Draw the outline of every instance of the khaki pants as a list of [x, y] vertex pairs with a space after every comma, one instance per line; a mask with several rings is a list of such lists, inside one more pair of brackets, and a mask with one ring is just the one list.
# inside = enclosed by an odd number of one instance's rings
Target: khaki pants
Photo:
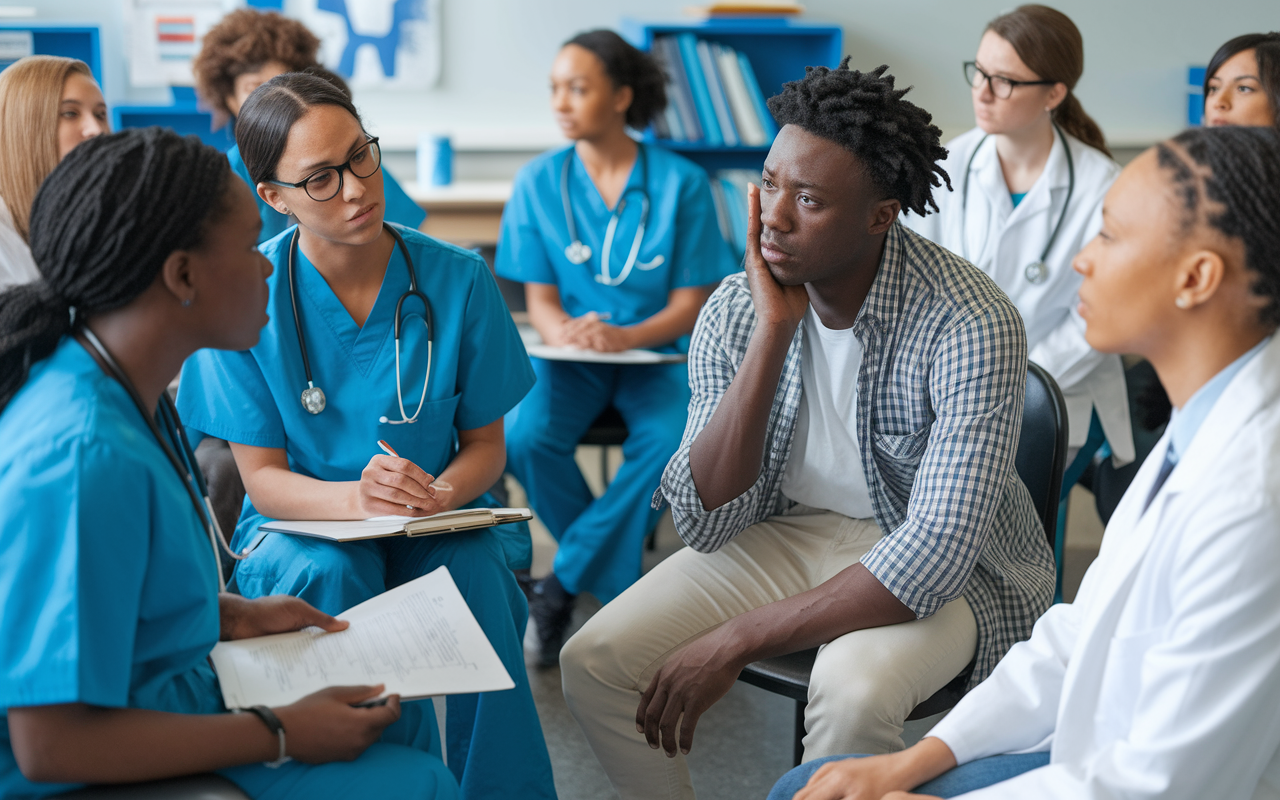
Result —
[[[816, 587], [860, 559], [883, 535], [873, 520], [854, 520], [829, 511], [772, 517], [751, 527], [716, 553], [704, 554], [687, 548], [674, 554], [600, 611], [565, 645], [561, 658], [564, 692], [568, 705], [621, 798], [694, 798], [685, 756], [671, 759], [648, 745], [634, 722], [639, 699], [655, 672], [674, 651], [736, 615]], [[883, 753], [902, 749], [902, 725], [913, 708], [958, 675], [972, 660], [976, 644], [976, 622], [964, 598], [951, 602], [930, 618], [849, 633], [822, 647], [813, 669], [806, 714], [805, 759], [848, 753]]]

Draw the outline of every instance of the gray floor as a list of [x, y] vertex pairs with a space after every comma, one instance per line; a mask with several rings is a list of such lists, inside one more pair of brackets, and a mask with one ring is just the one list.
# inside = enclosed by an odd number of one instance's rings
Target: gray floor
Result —
[[[791, 767], [794, 705], [791, 701], [740, 682], [700, 720], [688, 764], [700, 800], [739, 800], [764, 797], [778, 777]], [[526, 641], [531, 685], [552, 760], [559, 800], [611, 800], [617, 796], [564, 702], [558, 668], [539, 670], [532, 664], [532, 638]], [[1092, 507], [1092, 495], [1079, 487], [1073, 492], [1065, 559], [1064, 594], [1071, 599], [1086, 568], [1096, 554], [1103, 528]], [[667, 514], [658, 526], [655, 551], [646, 554], [645, 570], [682, 546]], [[555, 543], [543, 527], [534, 520], [534, 576], [546, 575], [555, 553]], [[594, 490], [599, 491], [600, 454], [597, 448], [582, 447], [578, 459]], [[600, 607], [589, 595], [583, 595], [575, 613], [574, 630]], [[936, 719], [913, 725], [903, 738], [918, 739]], [[522, 490], [512, 482], [512, 506], [526, 503]], [[619, 456], [615, 455], [610, 466], [615, 470]]]

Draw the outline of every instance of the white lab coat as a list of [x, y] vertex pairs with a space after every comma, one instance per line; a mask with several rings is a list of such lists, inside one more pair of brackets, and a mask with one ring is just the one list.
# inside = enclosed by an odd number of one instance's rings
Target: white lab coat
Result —
[[[1070, 178], [1064, 147], [1057, 135], [1041, 176], [1015, 209], [1000, 166], [994, 137], [983, 141], [984, 131], [976, 128], [949, 142], [949, 154], [943, 165], [951, 179], [953, 191], [934, 191], [940, 212], [923, 217], [904, 213], [903, 222], [915, 231], [972, 262], [995, 280], [1020, 310], [1026, 326], [1030, 359], [1044, 367], [1056, 380], [1068, 401], [1069, 445], [1080, 448], [1087, 438], [1092, 412], [1095, 408], [1118, 466], [1132, 461], [1135, 456], [1123, 367], [1119, 356], [1095, 352], [1084, 339], [1085, 323], [1076, 310], [1081, 276], [1071, 268], [1072, 259], [1100, 230], [1102, 199], [1120, 172], [1119, 166], [1099, 151], [1067, 135], [1074, 163], [1075, 187], [1062, 227], [1046, 259], [1049, 279], [1036, 285], [1026, 279], [1026, 266], [1039, 261], [1066, 202]], [[968, 202], [965, 211], [966, 164], [979, 147], [967, 178]]]
[[1051, 750], [1051, 764], [963, 797], [969, 800], [1025, 799], [1228, 800], [1280, 798], [1280, 336], [1276, 336], [1229, 384], [1145, 514], [1142, 510], [1165, 455], [1168, 435], [1153, 450], [1111, 519], [1098, 558], [1086, 573], [1076, 603], [1055, 605], [1037, 622], [1030, 640], [1014, 646], [986, 681], [977, 687], [930, 733], [947, 743], [961, 763], [1000, 753]]
[[31, 282], [41, 277], [28, 245], [15, 228], [13, 219], [3, 199], [0, 197], [0, 292], [18, 284]]

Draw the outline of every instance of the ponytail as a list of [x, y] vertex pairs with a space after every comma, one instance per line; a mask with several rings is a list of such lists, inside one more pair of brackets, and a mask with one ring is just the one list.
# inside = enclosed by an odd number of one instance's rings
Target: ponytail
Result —
[[986, 28], [1009, 43], [1025, 65], [1041, 79], [1064, 84], [1068, 90], [1066, 97], [1052, 113], [1052, 120], [1068, 134], [1111, 157], [1103, 133], [1095, 121], [1087, 114], [1074, 94], [1074, 89], [1084, 69], [1083, 37], [1071, 19], [1061, 12], [1047, 6], [1031, 4], [1021, 6], [992, 20]]
[[1084, 143], [1100, 151], [1110, 158], [1111, 154], [1105, 142], [1105, 138], [1099, 126], [1085, 111], [1072, 91], [1068, 91], [1066, 97], [1052, 113], [1051, 118], [1063, 131]]
[[159, 128], [129, 130], [88, 140], [72, 150], [41, 185], [31, 209], [31, 251], [43, 278], [0, 294], [0, 412], [24, 384], [32, 366], [51, 355], [62, 339], [85, 319], [123, 307], [139, 297], [154, 281], [171, 252], [199, 247], [208, 224], [223, 212], [230, 171], [225, 156], [196, 139]]

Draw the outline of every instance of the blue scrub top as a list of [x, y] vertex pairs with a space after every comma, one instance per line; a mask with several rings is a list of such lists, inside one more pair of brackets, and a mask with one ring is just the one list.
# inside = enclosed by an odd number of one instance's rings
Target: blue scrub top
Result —
[[[435, 328], [427, 399], [415, 424], [380, 424], [381, 415], [399, 421], [393, 324], [396, 302], [410, 286], [405, 260], [398, 247], [394, 249], [378, 297], [363, 327], [358, 326], [299, 247], [295, 257], [298, 303], [315, 385], [327, 394], [327, 408], [316, 416], [305, 411], [299, 398], [306, 384], [287, 281], [287, 261], [292, 229], [259, 247], [274, 266], [270, 284], [269, 321], [254, 349], [238, 352], [202, 350], [184, 365], [177, 401], [186, 428], [233, 442], [286, 450], [291, 470], [325, 481], [356, 481], [383, 439], [431, 475], [439, 475], [455, 455], [455, 431], [479, 428], [496, 421], [519, 402], [533, 385], [534, 375], [522, 341], [488, 267], [479, 256], [409, 229], [400, 228], [415, 266], [419, 287], [432, 303]], [[406, 415], [412, 416], [420, 398], [427, 361], [427, 338], [421, 319], [422, 303], [412, 299], [405, 300], [400, 365]], [[233, 548], [243, 548], [255, 531], [238, 528]], [[255, 513], [247, 499], [242, 521]]]
[[[627, 204], [616, 228], [608, 272], [615, 280], [622, 272], [642, 215], [638, 189], [647, 191], [651, 206], [637, 262], [648, 262], [661, 255], [665, 261], [651, 271], [635, 267], [623, 283], [613, 287], [597, 281], [606, 230], [612, 215], [572, 146], [543, 154], [522, 168], [515, 180], [512, 197], [505, 207], [495, 267], [497, 274], [514, 281], [557, 285], [565, 312], [576, 317], [591, 311], [609, 314], [612, 325], [635, 325], [665, 308], [672, 289], [714, 284], [739, 268], [720, 232], [706, 171], [681, 156], [650, 144], [641, 144], [646, 171], [638, 158], [626, 185]], [[566, 159], [571, 159], [569, 190], [578, 236], [593, 252], [583, 265], [570, 262], [564, 252], [570, 241], [561, 194], [561, 175]]]
[[[178, 475], [122, 386], [104, 373], [79, 343], [67, 336], [50, 357], [34, 366], [26, 383], [0, 415], [0, 643], [0, 709], [78, 702], [99, 706], [140, 708], [182, 713], [223, 712], [215, 675], [205, 659], [220, 636], [216, 566], [210, 542]], [[66, 785], [32, 784], [21, 775], [13, 756], [6, 719], [0, 717], [0, 797], [45, 795], [71, 788]]]
[[[382, 171], [384, 179], [385, 220], [415, 229], [421, 226], [426, 217], [426, 212], [409, 196], [385, 167]], [[293, 224], [289, 217], [276, 211], [257, 195], [255, 182], [251, 178], [244, 162], [239, 153], [238, 145], [233, 145], [226, 154], [232, 170], [254, 191], [263, 227], [258, 241], [262, 243], [274, 238]]]

